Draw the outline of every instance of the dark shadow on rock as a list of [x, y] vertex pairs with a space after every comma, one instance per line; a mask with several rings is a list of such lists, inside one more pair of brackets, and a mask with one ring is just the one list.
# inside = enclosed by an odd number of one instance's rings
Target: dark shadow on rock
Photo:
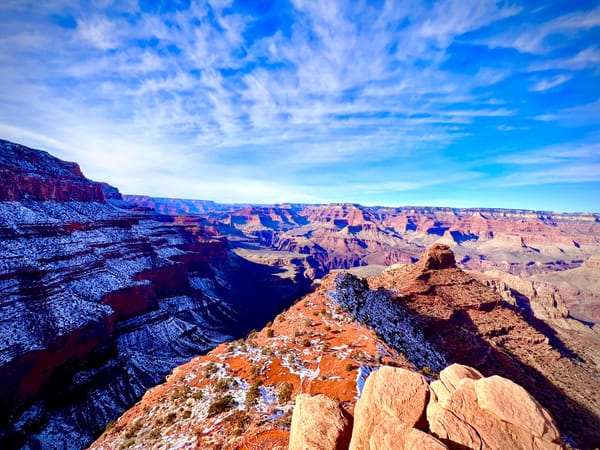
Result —
[[[600, 446], [600, 437], [597, 432], [600, 428], [600, 418], [579, 402], [566, 394], [537, 370], [520, 360], [507, 349], [499, 346], [493, 346], [479, 335], [478, 327], [465, 310], [457, 310], [447, 321], [436, 317], [420, 314], [412, 309], [409, 302], [407, 307], [421, 326], [424, 334], [446, 358], [449, 363], [458, 363], [474, 367], [485, 376], [498, 375], [509, 379], [524, 387], [532, 395], [553, 415], [560, 430], [585, 448], [595, 448]], [[458, 449], [463, 447], [452, 444], [448, 447]], [[544, 333], [545, 327], [540, 327], [539, 332]]]

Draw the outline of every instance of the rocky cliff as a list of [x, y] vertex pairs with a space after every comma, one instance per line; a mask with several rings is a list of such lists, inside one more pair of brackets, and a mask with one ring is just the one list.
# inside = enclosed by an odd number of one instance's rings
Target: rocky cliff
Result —
[[[600, 407], [597, 397], [597, 371], [547, 329], [531, 326], [522, 315], [493, 291], [455, 266], [455, 257], [447, 246], [435, 245], [421, 256], [419, 263], [386, 271], [365, 281], [345, 272], [327, 276], [320, 287], [283, 313], [260, 332], [251, 333], [247, 339], [224, 344], [176, 369], [166, 383], [147, 392], [142, 401], [119, 419], [91, 448], [106, 449], [124, 447], [256, 449], [260, 448], [346, 448], [352, 434], [351, 448], [399, 448], [401, 442], [407, 448], [560, 448], [559, 429], [584, 448], [593, 448], [597, 443]], [[391, 367], [400, 368], [402, 382], [388, 375]], [[473, 367], [455, 366], [444, 369], [453, 362]], [[379, 369], [382, 379], [370, 374]]]
[[46, 152], [30, 148], [3, 140], [0, 141], [0, 201], [40, 200], [45, 201], [72, 201], [105, 202], [104, 190], [105, 184], [91, 181], [84, 177], [79, 167], [76, 163], [62, 161]]
[[244, 260], [231, 252], [225, 239], [216, 237], [199, 222], [182, 221], [170, 216], [122, 209], [117, 189], [85, 179], [76, 164], [63, 162], [45, 153], [0, 140], [0, 168], [2, 172], [0, 212], [0, 442], [2, 448], [80, 448], [88, 443], [112, 420], [138, 400], [148, 388], [160, 382], [175, 367], [225, 341], [262, 325], [308, 287], [301, 281], [276, 276], [276, 269]]

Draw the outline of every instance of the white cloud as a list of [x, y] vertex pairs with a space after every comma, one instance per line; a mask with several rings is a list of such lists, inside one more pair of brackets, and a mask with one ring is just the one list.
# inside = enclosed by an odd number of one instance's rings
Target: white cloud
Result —
[[[528, 53], [541, 54], [549, 52], [555, 48], [564, 46], [567, 41], [563, 38], [576, 35], [592, 28], [600, 26], [600, 6], [588, 11], [580, 11], [566, 14], [543, 23], [524, 23], [517, 27], [509, 29], [504, 33], [495, 36], [482, 41], [491, 47], [506, 47], [513, 48], [523, 53]], [[549, 39], [557, 36], [563, 39]]]
[[[114, 183], [127, 192], [145, 192], [156, 195], [174, 190], [171, 173], [177, 173], [178, 196], [200, 196], [242, 201], [263, 200], [276, 190], [294, 201], [336, 194], [320, 180], [314, 189], [303, 190], [302, 178], [312, 171], [336, 170], [340, 166], [381, 165], [395, 157], [425, 165], [445, 148], [472, 133], [471, 123], [519, 115], [522, 104], [506, 99], [493, 87], [525, 69], [483, 64], [473, 74], [447, 69], [454, 43], [464, 43], [465, 34], [518, 14], [521, 9], [489, 0], [442, 0], [430, 8], [418, 1], [386, 1], [378, 8], [370, 2], [317, 2], [294, 0], [290, 28], [270, 35], [247, 38], [258, 18], [230, 12], [231, 1], [191, 2], [190, 8], [162, 15], [140, 11], [136, 1], [99, 3], [84, 12], [79, 2], [47, 3], [38, 11], [35, 3], [18, 7], [31, 18], [10, 21], [0, 35], [0, 133], [57, 150], [80, 162], [87, 175]], [[578, 32], [573, 23], [581, 18], [584, 27], [592, 27], [596, 16], [577, 12], [542, 25], [542, 38], [532, 46], [542, 49], [547, 35]], [[555, 65], [571, 65], [570, 71], [592, 66], [599, 50], [594, 45], [567, 60], [554, 60]], [[415, 179], [385, 180], [373, 184], [372, 190], [412, 190], [431, 185]], [[444, 172], [452, 169], [459, 177], [471, 174], [448, 157], [437, 170], [422, 175], [450, 183]], [[536, 79], [531, 91], [548, 90], [571, 79], [571, 73]], [[72, 31], [47, 22], [47, 16], [71, 13], [78, 26]], [[537, 114], [537, 120], [555, 120], [585, 113], [573, 109]], [[348, 190], [366, 190], [367, 181], [343, 184]], [[248, 175], [264, 165], [271, 173]], [[518, 129], [510, 125], [498, 125], [497, 130]]]
[[535, 92], [545, 91], [556, 87], [572, 79], [572, 75], [568, 75], [562, 74], [563, 75], [558, 75], [554, 77], [542, 79], [538, 81], [528, 89]]

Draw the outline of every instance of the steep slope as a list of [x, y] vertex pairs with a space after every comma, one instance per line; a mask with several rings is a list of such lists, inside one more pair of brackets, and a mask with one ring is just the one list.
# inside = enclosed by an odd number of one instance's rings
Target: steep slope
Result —
[[85, 179], [76, 165], [53, 158], [47, 153], [0, 141], [3, 174], [0, 207], [0, 444], [4, 448], [77, 448], [86, 445], [113, 419], [130, 406], [150, 387], [162, 381], [172, 368], [228, 339], [265, 323], [308, 287], [304, 282], [277, 276], [278, 269], [248, 262], [229, 251], [226, 239], [218, 238], [200, 224], [160, 215], [119, 209], [120, 199], [117, 189]]
[[383, 288], [395, 291], [397, 300], [413, 313], [426, 338], [450, 361], [472, 366], [486, 375], [497, 374], [513, 380], [527, 389], [554, 415], [561, 430], [565, 430], [588, 448], [598, 445], [597, 429], [600, 425], [600, 401], [596, 394], [598, 387], [598, 367], [583, 354], [565, 342], [549, 327], [539, 321], [527, 321], [513, 305], [503, 301], [501, 297], [455, 266], [453, 254], [447, 246], [436, 244], [422, 258], [418, 264], [385, 271], [380, 276], [369, 278], [372, 288]]
[[583, 363], [574, 361], [549, 343], [554, 337], [532, 327], [494, 292], [455, 267], [453, 253], [445, 246], [434, 246], [417, 264], [403, 269], [390, 269], [366, 282], [346, 272], [327, 276], [320, 287], [278, 317], [262, 331], [251, 333], [247, 339], [221, 345], [208, 354], [176, 369], [166, 383], [149, 391], [140, 402], [111, 426], [91, 448], [108, 449], [123, 447], [244, 449], [285, 447], [289, 439], [288, 430], [293, 398], [298, 394], [324, 394], [339, 401], [344, 411], [351, 415], [368, 374], [382, 365], [408, 368], [419, 371], [431, 380], [449, 363], [462, 361], [476, 367], [486, 376], [498, 373], [530, 389], [543, 406], [560, 415], [559, 429], [577, 439], [585, 448], [595, 445], [598, 416], [597, 379]]

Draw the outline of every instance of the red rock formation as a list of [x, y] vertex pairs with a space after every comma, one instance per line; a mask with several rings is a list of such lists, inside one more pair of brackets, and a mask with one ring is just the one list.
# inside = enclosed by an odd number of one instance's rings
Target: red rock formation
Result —
[[427, 409], [427, 418], [431, 432], [452, 448], [495, 449], [562, 449], [559, 432], [550, 414], [525, 390], [520, 386], [507, 379], [496, 376], [485, 378], [472, 369], [464, 366], [452, 365], [440, 373], [440, 381], [434, 381], [431, 386], [433, 394]]
[[[424, 269], [422, 262], [411, 266], [385, 271], [378, 277], [368, 279], [372, 287], [391, 289], [401, 293], [396, 300], [413, 312], [427, 339], [443, 352], [448, 361], [457, 362], [474, 367], [486, 375], [497, 374], [515, 381], [523, 386], [554, 415], [562, 429], [568, 430], [588, 446], [598, 445], [594, 429], [600, 416], [600, 402], [594, 393], [598, 384], [594, 377], [595, 367], [574, 362], [581, 357], [573, 354], [571, 350], [546, 328], [530, 326], [521, 315], [501, 300], [501, 297], [458, 268], [448, 268], [436, 270]], [[423, 259], [432, 258], [431, 252], [437, 253], [440, 247], [425, 252]]]
[[[33, 150], [23, 146], [6, 141], [0, 140], [0, 191], [0, 201], [9, 201], [32, 200], [45, 201], [49, 200], [60, 201], [90, 201], [105, 202], [104, 191], [108, 185], [91, 181], [84, 177], [79, 167], [76, 163], [62, 161], [40, 150]], [[112, 197], [118, 196], [113, 192]]]
[[[493, 448], [504, 437], [515, 448], [555, 448], [559, 441], [557, 428], [543, 408], [550, 408], [568, 433], [581, 440], [584, 446], [594, 446], [598, 404], [595, 394], [597, 384], [591, 371], [562, 355], [548, 344], [548, 337], [528, 324], [493, 292], [451, 264], [447, 246], [435, 246], [426, 253], [419, 264], [385, 272], [369, 281], [373, 287], [384, 287], [388, 290], [370, 291], [359, 283], [336, 284], [338, 277], [327, 277], [322, 286], [280, 316], [267, 328], [251, 335], [245, 340], [222, 345], [207, 355], [176, 369], [166, 383], [147, 393], [142, 402], [126, 414], [91, 447], [102, 448], [142, 442], [150, 446], [175, 446], [187, 441], [199, 448], [245, 449], [271, 433], [280, 433], [287, 428], [287, 422], [279, 419], [290, 415], [291, 397], [300, 393], [337, 397], [346, 411], [354, 414], [354, 432], [364, 448], [462, 448], [471, 444], [459, 436], [480, 437]], [[408, 309], [398, 310], [409, 322], [422, 324], [426, 337], [452, 361], [471, 361], [476, 369], [454, 365], [440, 373], [441, 382], [434, 383], [437, 406], [445, 392], [460, 391], [463, 384], [482, 378], [481, 373], [492, 376], [464, 398], [466, 423], [454, 421], [451, 429], [447, 418], [454, 413], [440, 411], [433, 415], [441, 441], [426, 432], [433, 424], [422, 421], [428, 390], [422, 376], [413, 372], [383, 367], [367, 380], [359, 404], [355, 408], [356, 393], [371, 367], [391, 365], [409, 368], [410, 364], [375, 336], [374, 332], [354, 321], [336, 305], [347, 305], [354, 301], [371, 305], [364, 314], [376, 314], [385, 304], [377, 304], [377, 296], [390, 295], [392, 289], [400, 294], [394, 298]], [[178, 417], [172, 426], [155, 431], [150, 424], [172, 413]], [[521, 388], [491, 375], [498, 374], [513, 377], [535, 394], [535, 401]], [[227, 398], [226, 408], [214, 416], [206, 412]], [[252, 389], [260, 393], [257, 403], [248, 401]], [[418, 345], [412, 332], [403, 345]], [[517, 421], [507, 419], [510, 414], [503, 407], [513, 408]], [[405, 348], [406, 358], [414, 358], [413, 348]], [[504, 405], [497, 402], [503, 396], [513, 400]], [[423, 374], [435, 375], [429, 367], [422, 366]], [[421, 352], [434, 350], [422, 344]], [[388, 372], [402, 375], [396, 381]], [[282, 388], [287, 385], [287, 395], [281, 396]], [[145, 424], [132, 429], [135, 423]]]
[[352, 424], [348, 414], [343, 409], [338, 402], [322, 394], [312, 396], [305, 394], [300, 394], [296, 398], [292, 419], [288, 449], [293, 450], [340, 450], [347, 449], [350, 442]]

